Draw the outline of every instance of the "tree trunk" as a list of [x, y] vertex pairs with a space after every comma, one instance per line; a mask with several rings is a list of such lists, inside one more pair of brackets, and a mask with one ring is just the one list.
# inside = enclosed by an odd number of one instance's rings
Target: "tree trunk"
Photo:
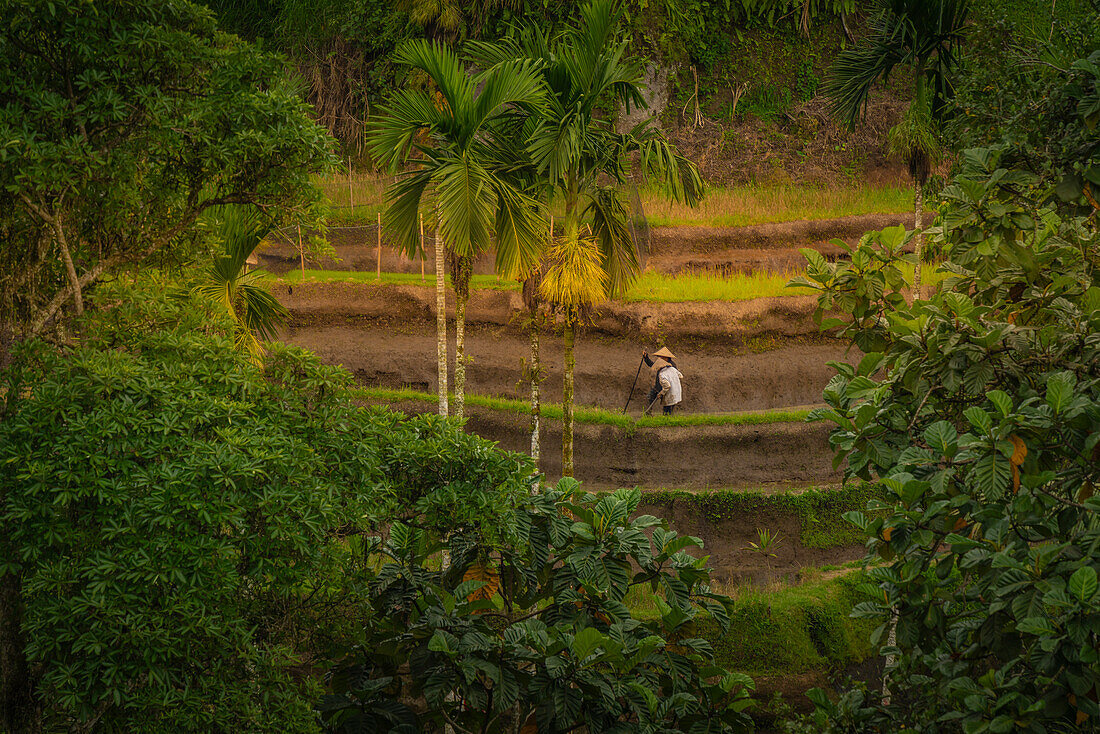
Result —
[[466, 361], [464, 343], [464, 330], [465, 314], [468, 297], [468, 288], [456, 288], [456, 353], [454, 383], [454, 416], [461, 421], [464, 416], [464, 393], [466, 378]]
[[437, 371], [438, 393], [438, 411], [440, 416], [446, 417], [449, 413], [448, 402], [448, 360], [445, 286], [445, 268], [443, 243], [437, 227], [435, 234], [436, 303], [437, 329]]
[[572, 315], [567, 313], [563, 333], [563, 342], [565, 362], [563, 394], [562, 460], [562, 477], [572, 477], [574, 473], [573, 452], [573, 415], [575, 358], [574, 353], [575, 324]]
[[531, 407], [532, 411], [531, 434], [531, 455], [537, 467], [540, 459], [540, 384], [541, 372], [539, 351], [540, 341], [537, 323], [533, 323], [531, 329]]
[[61, 255], [68, 279], [73, 292], [74, 307], [76, 315], [83, 315], [84, 309], [82, 291], [61, 222], [55, 218], [54, 226]]
[[914, 247], [916, 258], [916, 263], [913, 282], [914, 298], [921, 299], [921, 279], [923, 240], [922, 224], [923, 196], [922, 186], [918, 180], [914, 179], [914, 204], [915, 226]]

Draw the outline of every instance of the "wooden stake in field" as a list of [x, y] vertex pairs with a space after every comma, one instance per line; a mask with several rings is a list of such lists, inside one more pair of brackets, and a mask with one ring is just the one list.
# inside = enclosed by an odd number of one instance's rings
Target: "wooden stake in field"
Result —
[[425, 265], [424, 242], [424, 237], [423, 214], [420, 212], [420, 250], [421, 270], [422, 282], [425, 281]]
[[354, 197], [352, 175], [352, 160], [349, 154], [348, 165], [348, 176], [349, 198], [349, 204], [352, 209], [354, 209]]
[[304, 254], [304, 249], [300, 224], [297, 225], [298, 243], [298, 248], [300, 256], [300, 262], [303, 283], [305, 279]]
[[382, 237], [382, 217], [380, 211], [377, 216], [378, 225], [377, 242], [377, 277], [380, 282], [381, 277]]

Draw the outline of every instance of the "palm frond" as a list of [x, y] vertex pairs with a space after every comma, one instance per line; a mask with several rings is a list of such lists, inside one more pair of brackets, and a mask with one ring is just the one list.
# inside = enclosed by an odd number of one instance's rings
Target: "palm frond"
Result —
[[478, 76], [477, 81], [481, 88], [472, 109], [470, 117], [471, 135], [476, 134], [485, 124], [491, 118], [505, 113], [510, 105], [534, 106], [540, 104], [544, 96], [544, 87], [541, 75], [533, 63], [521, 61], [522, 62], [506, 62]]
[[493, 216], [496, 210], [496, 199], [491, 184], [491, 177], [480, 162], [469, 154], [440, 163], [432, 172], [432, 181], [436, 193], [440, 232], [449, 250], [461, 257], [473, 257], [489, 248]]
[[401, 250], [411, 259], [421, 256], [421, 245], [419, 233], [419, 221], [428, 189], [432, 182], [433, 168], [425, 167], [397, 180], [387, 191], [386, 196], [389, 204], [383, 216], [385, 228]]
[[496, 271], [501, 277], [513, 278], [529, 272], [537, 266], [545, 245], [547, 224], [540, 212], [539, 202], [503, 182], [499, 182], [496, 188], [498, 204], [495, 220], [496, 250]]
[[630, 223], [630, 213], [612, 187], [600, 187], [582, 214], [586, 218], [590, 218], [594, 238], [598, 246], [601, 267], [606, 275], [605, 283], [606, 295], [611, 298], [620, 296], [634, 283], [640, 272], [639, 252]]
[[367, 147], [371, 154], [381, 165], [392, 170], [405, 161], [424, 130], [431, 132], [446, 127], [449, 121], [447, 112], [440, 109], [432, 98], [422, 91], [405, 89], [394, 94], [389, 103], [380, 107], [375, 117], [367, 125], [368, 142]]
[[457, 118], [469, 109], [469, 100], [473, 98], [474, 86], [473, 81], [466, 71], [458, 54], [447, 46], [438, 41], [430, 42], [424, 38], [403, 42], [393, 56], [396, 63], [420, 69], [427, 73], [444, 99], [452, 115]]
[[694, 163], [685, 157], [659, 132], [644, 122], [632, 131], [631, 135], [639, 155], [640, 172], [645, 180], [658, 183], [667, 194], [677, 201], [695, 207], [705, 195], [705, 185]]
[[582, 312], [602, 301], [605, 295], [607, 277], [602, 267], [598, 243], [591, 239], [576, 237], [566, 237], [554, 241], [547, 249], [547, 265], [539, 289], [540, 295], [555, 307], [574, 313]]
[[258, 336], [265, 340], [270, 341], [276, 338], [279, 328], [285, 324], [290, 312], [269, 292], [257, 283], [259, 271], [252, 271], [245, 276], [246, 280], [238, 285], [237, 294], [241, 303], [241, 321], [245, 331]]

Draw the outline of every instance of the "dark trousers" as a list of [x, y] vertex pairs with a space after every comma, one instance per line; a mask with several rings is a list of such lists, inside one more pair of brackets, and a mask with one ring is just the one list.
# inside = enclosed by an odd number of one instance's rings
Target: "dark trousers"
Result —
[[[660, 388], [656, 385], [651, 388], [647, 397], [647, 406], [652, 405], [660, 393]], [[662, 410], [664, 415], [672, 415], [674, 406], [663, 405]]]

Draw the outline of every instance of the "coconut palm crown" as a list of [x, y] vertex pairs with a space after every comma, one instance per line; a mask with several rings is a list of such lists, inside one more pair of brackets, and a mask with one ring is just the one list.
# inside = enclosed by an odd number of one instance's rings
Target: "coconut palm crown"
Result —
[[[395, 170], [409, 165], [387, 193], [386, 227], [409, 256], [421, 254], [420, 217], [426, 212], [434, 219], [451, 268], [456, 304], [455, 417], [463, 417], [466, 360], [464, 342], [464, 320], [473, 260], [496, 244], [497, 271], [509, 275], [530, 270], [537, 259], [545, 236], [538, 202], [513, 182], [514, 157], [495, 130], [543, 101], [542, 81], [532, 62], [518, 60], [475, 74], [468, 70], [455, 52], [440, 43], [420, 40], [405, 43], [396, 54], [396, 62], [426, 73], [437, 93], [409, 88], [398, 91], [370, 126], [370, 150], [377, 160]], [[440, 334], [440, 410], [446, 413], [446, 333]], [[438, 288], [437, 308], [442, 315], [442, 252], [437, 250], [436, 260]]]
[[494, 240], [504, 245], [497, 248], [499, 270], [512, 273], [534, 261], [544, 235], [537, 203], [507, 178], [508, 152], [500, 148], [492, 127], [517, 113], [517, 106], [538, 104], [542, 98], [541, 83], [533, 64], [520, 61], [501, 65], [480, 74], [469, 74], [456, 52], [438, 42], [417, 40], [404, 43], [394, 58], [397, 63], [425, 71], [438, 92], [435, 96], [422, 89], [400, 89], [371, 123], [370, 151], [377, 161], [395, 170], [403, 165], [411, 166], [387, 192], [388, 208], [384, 216], [386, 227], [409, 256], [419, 255], [419, 215], [434, 204], [441, 235], [450, 253], [459, 257], [474, 257], [488, 250]]
[[[492, 69], [515, 63], [534, 63], [547, 90], [545, 102], [524, 110], [529, 116], [522, 124], [525, 152], [547, 200], [564, 205], [563, 234], [555, 244], [556, 254], [550, 258], [538, 293], [563, 314], [563, 341], [565, 356], [563, 415], [563, 474], [572, 475], [572, 383], [574, 334], [583, 306], [593, 306], [593, 288], [605, 298], [620, 295], [632, 284], [640, 271], [640, 256], [620, 191], [634, 178], [661, 184], [669, 196], [693, 206], [703, 197], [703, 183], [697, 169], [656, 130], [644, 123], [625, 133], [617, 133], [608, 114], [620, 108], [644, 107], [641, 65], [626, 56], [628, 44], [620, 30], [623, 13], [614, 0], [595, 0], [581, 7], [579, 21], [555, 39], [533, 27], [496, 43], [471, 42], [470, 55], [480, 67]], [[579, 275], [588, 274], [593, 282], [580, 284]], [[565, 272], [583, 263], [582, 273]], [[587, 265], [595, 261], [600, 267], [595, 272]]]

